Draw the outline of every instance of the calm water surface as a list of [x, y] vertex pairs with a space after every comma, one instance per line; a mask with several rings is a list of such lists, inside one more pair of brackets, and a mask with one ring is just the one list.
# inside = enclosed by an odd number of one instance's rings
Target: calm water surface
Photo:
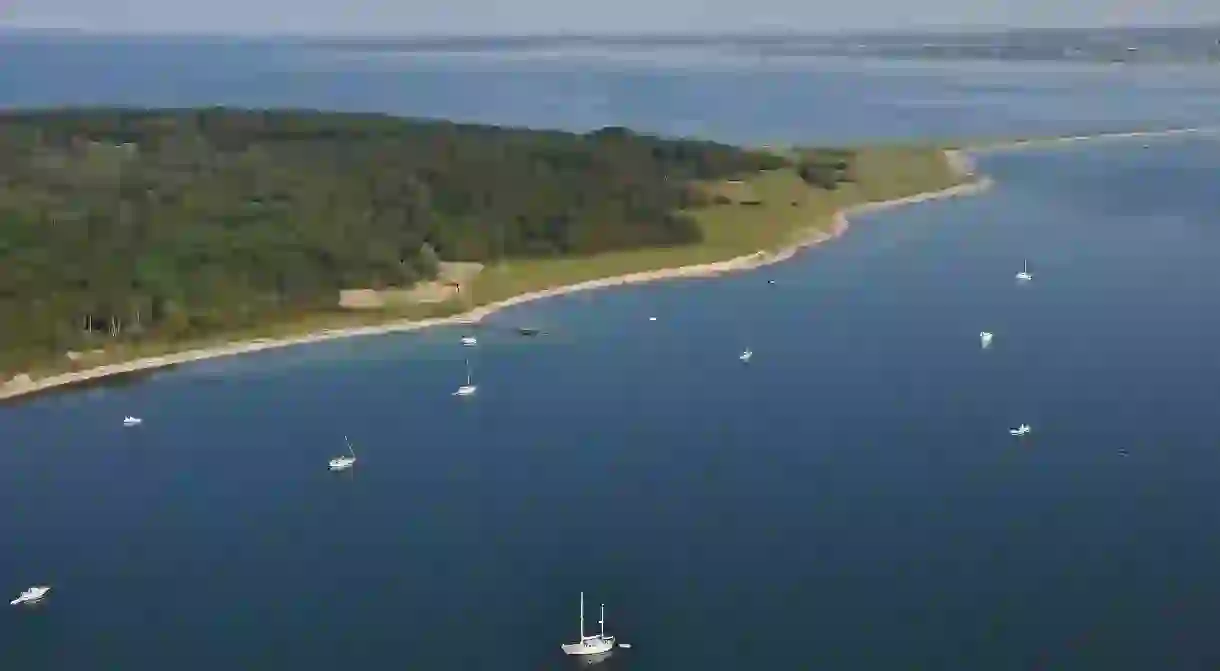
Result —
[[[740, 276], [575, 295], [499, 313], [486, 324], [474, 362], [480, 396], [463, 402], [448, 395], [464, 376], [457, 329], [341, 342], [187, 366], [136, 385], [51, 396], [0, 408], [0, 589], [50, 582], [56, 590], [41, 609], [0, 611], [0, 667], [30, 669], [567, 669], [557, 646], [575, 637], [577, 592], [607, 604], [609, 630], [635, 646], [604, 661], [602, 669], [1199, 669], [1219, 664], [1220, 542], [1214, 514], [1220, 462], [1213, 426], [1220, 397], [1216, 295], [1220, 258], [1219, 144], [1201, 138], [1085, 145], [986, 157], [999, 186], [986, 196], [865, 217], [841, 241], [781, 266]], [[0, 69], [0, 94], [8, 104], [87, 101], [333, 105], [571, 127], [620, 122], [673, 131], [684, 108], [722, 138], [922, 137], [963, 128], [981, 134], [1072, 132], [1108, 125], [1204, 125], [1220, 106], [1205, 75], [1173, 89], [1147, 72], [996, 71], [896, 65], [756, 72], [660, 64], [614, 69], [448, 61], [421, 69], [331, 63], [329, 70], [264, 46], [261, 55], [105, 52], [110, 61], [69, 49], [39, 72]], [[325, 472], [347, 433], [361, 455], [354, 473]], [[527, 341], [500, 327], [540, 325], [549, 335]], [[1036, 281], [1018, 288], [1012, 277], [1027, 257]], [[119, 427], [128, 412], [146, 417], [139, 431]], [[1006, 432], [1023, 421], [1035, 427], [1024, 442]], [[979, 350], [978, 331], [996, 332], [992, 350]], [[757, 353], [748, 367], [735, 358], [746, 345]], [[918, 95], [937, 105], [897, 105]]]

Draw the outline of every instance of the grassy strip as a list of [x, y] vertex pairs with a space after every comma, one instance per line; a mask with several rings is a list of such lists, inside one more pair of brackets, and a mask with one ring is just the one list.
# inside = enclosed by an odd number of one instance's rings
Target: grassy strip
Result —
[[[487, 268], [476, 280], [473, 293], [477, 304], [492, 303], [518, 294], [600, 278], [665, 268], [721, 261], [763, 250], [772, 251], [785, 246], [814, 229], [828, 230], [836, 210], [865, 202], [888, 200], [949, 187], [960, 182], [940, 148], [925, 146], [891, 146], [855, 150], [854, 183], [843, 183], [835, 192], [808, 186], [792, 169], [767, 172], [737, 184], [728, 183], [708, 185], [713, 192], [738, 201], [733, 204], [718, 204], [692, 212], [703, 230], [704, 240], [698, 244], [667, 248], [626, 251], [578, 258], [515, 260]], [[757, 204], [740, 204], [743, 199]]]

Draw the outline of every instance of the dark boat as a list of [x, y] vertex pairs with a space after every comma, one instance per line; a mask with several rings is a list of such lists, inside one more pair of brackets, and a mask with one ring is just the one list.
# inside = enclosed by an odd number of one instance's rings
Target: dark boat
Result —
[[539, 334], [539, 329], [530, 327], [519, 327], [518, 330], [519, 334], [523, 336], [534, 336]]

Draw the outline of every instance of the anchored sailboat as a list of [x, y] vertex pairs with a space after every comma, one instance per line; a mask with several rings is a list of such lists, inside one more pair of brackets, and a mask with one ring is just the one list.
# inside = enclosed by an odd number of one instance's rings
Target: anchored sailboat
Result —
[[474, 395], [477, 390], [477, 385], [472, 383], [470, 363], [469, 358], [466, 358], [466, 383], [453, 392], [453, 396], [469, 396]]
[[1028, 262], [1026, 258], [1023, 267], [1023, 271], [1016, 273], [1016, 279], [1020, 282], [1027, 282], [1032, 280], [1033, 278], [1032, 274], [1028, 270]]
[[346, 470], [354, 466], [357, 459], [351, 444], [347, 437], [348, 436], [344, 436], [345, 442], [349, 450], [350, 456], [343, 456], [332, 458], [329, 462], [329, 470], [334, 471], [339, 471]]
[[583, 592], [580, 594], [580, 640], [576, 643], [563, 644], [562, 649], [566, 655], [593, 655], [607, 652], [613, 649], [615, 642], [615, 637], [605, 635], [604, 604], [601, 606], [600, 633], [594, 636], [584, 636], [584, 607]]

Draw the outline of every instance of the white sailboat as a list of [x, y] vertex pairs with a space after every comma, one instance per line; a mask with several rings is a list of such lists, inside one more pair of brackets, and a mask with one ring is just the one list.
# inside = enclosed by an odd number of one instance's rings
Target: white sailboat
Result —
[[466, 360], [466, 383], [453, 392], [453, 396], [473, 396], [477, 390], [477, 385], [472, 383], [470, 362], [468, 357]]
[[980, 336], [981, 346], [985, 349], [989, 347], [993, 339], [993, 333], [988, 332], [984, 331], [985, 332], [980, 332]]
[[1016, 279], [1020, 282], [1027, 282], [1032, 280], [1033, 278], [1032, 274], [1028, 270], [1028, 262], [1026, 258], [1023, 267], [1023, 271], [1016, 273]]
[[1031, 427], [1027, 424], [1021, 424], [1020, 426], [1014, 429], [1010, 429], [1010, 435], [1015, 436], [1023, 436], [1028, 434], [1032, 431]]
[[332, 458], [329, 462], [329, 471], [341, 471], [349, 469], [353, 467], [357, 459], [352, 446], [347, 436], [343, 436], [351, 456], [343, 456]]
[[10, 601], [10, 605], [32, 604], [40, 601], [48, 594], [51, 589], [49, 586], [34, 586], [25, 590], [16, 598]]
[[131, 416], [126, 416], [123, 420], [123, 427], [133, 427], [142, 424], [142, 419], [137, 417]]
[[468, 347], [477, 345], [477, 337], [473, 336], [463, 336], [461, 339], [461, 344]]
[[739, 358], [742, 362], [747, 363], [752, 359], [753, 353], [751, 349], [746, 349], [740, 354]]
[[593, 655], [607, 652], [613, 649], [615, 642], [615, 637], [605, 635], [604, 604], [601, 606], [600, 633], [594, 636], [585, 636], [583, 628], [584, 623], [583, 598], [583, 592], [580, 594], [580, 640], [576, 643], [563, 644], [562, 649], [566, 655]]

